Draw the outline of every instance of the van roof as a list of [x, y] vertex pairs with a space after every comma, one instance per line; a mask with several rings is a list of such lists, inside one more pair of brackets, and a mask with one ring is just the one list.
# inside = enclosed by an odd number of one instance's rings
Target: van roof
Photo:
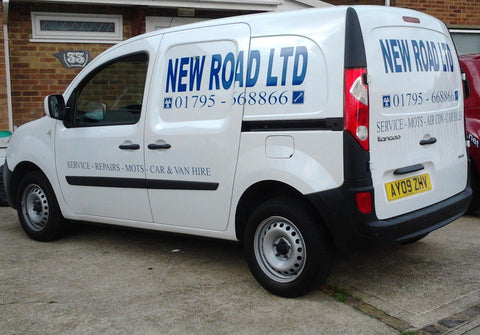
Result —
[[[139, 36], [140, 38], [155, 35], [192, 29], [206, 27], [218, 26], [227, 24], [240, 23], [244, 23], [249, 25], [253, 31], [260, 31], [273, 25], [275, 30], [278, 31], [279, 27], [277, 23], [279, 22], [294, 21], [306, 21], [311, 17], [315, 17], [321, 14], [323, 15], [337, 13], [344, 13], [349, 6], [334, 6], [336, 7], [312, 8], [292, 11], [278, 12], [271, 12], [259, 13], [235, 16], [209, 20], [163, 29], [148, 33], [143, 34]], [[378, 7], [376, 6], [368, 6], [371, 7]]]
[[[306, 36], [312, 29], [312, 23], [322, 22], [322, 29], [328, 29], [333, 26], [326, 24], [330, 22], [340, 22], [337, 20], [342, 19], [342, 24], [348, 8], [352, 8], [359, 13], [368, 14], [371, 16], [382, 17], [382, 12], [389, 12], [398, 11], [405, 15], [411, 15], [422, 18], [422, 22], [426, 25], [439, 21], [425, 13], [403, 8], [368, 5], [357, 5], [355, 6], [339, 6], [319, 8], [314, 8], [291, 11], [260, 13], [237, 16], [208, 20], [159, 30], [143, 34], [126, 40], [117, 44], [118, 46], [138, 40], [169, 33], [205, 27], [211, 27], [237, 23], [245, 23], [251, 28], [251, 37], [291, 34], [293, 30], [299, 33], [304, 31]], [[385, 24], [390, 24], [390, 22], [385, 22]]]

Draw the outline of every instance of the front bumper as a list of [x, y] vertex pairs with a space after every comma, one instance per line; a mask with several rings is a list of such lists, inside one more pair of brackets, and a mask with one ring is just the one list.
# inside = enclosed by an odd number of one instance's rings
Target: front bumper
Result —
[[3, 183], [5, 194], [6, 202], [10, 207], [15, 208], [15, 201], [13, 193], [12, 195], [11, 183], [12, 171], [9, 170], [8, 165], [6, 159], [2, 169]]
[[4, 186], [3, 170], [6, 168], [5, 165], [4, 163], [1, 167], [0, 165], [0, 206], [9, 206], [6, 194], [5, 185]]

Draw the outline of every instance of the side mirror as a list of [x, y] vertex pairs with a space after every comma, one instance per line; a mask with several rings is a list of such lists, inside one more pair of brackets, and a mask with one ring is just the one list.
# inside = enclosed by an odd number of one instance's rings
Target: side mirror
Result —
[[46, 114], [51, 117], [58, 120], [64, 120], [66, 112], [65, 102], [63, 96], [61, 95], [50, 95], [45, 98], [44, 102], [44, 106]]

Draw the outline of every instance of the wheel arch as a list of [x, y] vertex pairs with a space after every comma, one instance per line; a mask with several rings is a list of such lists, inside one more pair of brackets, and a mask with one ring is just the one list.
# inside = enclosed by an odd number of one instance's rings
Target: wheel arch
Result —
[[9, 189], [11, 203], [10, 205], [17, 210], [18, 190], [21, 181], [24, 176], [33, 171], [38, 171], [45, 175], [41, 168], [35, 164], [29, 161], [24, 161], [17, 164], [13, 171], [11, 175]]
[[273, 180], [264, 180], [251, 185], [241, 196], [236, 209], [235, 216], [235, 228], [236, 238], [240, 241], [242, 241], [244, 237], [246, 223], [249, 217], [249, 216], [258, 205], [274, 197], [285, 196], [300, 200], [307, 204], [318, 217], [318, 224], [322, 226], [329, 235], [330, 240], [332, 240], [330, 233], [321, 214], [308, 198], [296, 189], [285, 183]]

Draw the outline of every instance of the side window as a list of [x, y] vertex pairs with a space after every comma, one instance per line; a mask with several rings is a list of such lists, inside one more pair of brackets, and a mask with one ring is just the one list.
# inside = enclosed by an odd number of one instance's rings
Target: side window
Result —
[[139, 53], [115, 60], [107, 64], [96, 71], [83, 82], [79, 86], [73, 106], [73, 116], [70, 123], [74, 127], [116, 125], [135, 124], [139, 120], [141, 111], [148, 65], [148, 55], [144, 53]]

